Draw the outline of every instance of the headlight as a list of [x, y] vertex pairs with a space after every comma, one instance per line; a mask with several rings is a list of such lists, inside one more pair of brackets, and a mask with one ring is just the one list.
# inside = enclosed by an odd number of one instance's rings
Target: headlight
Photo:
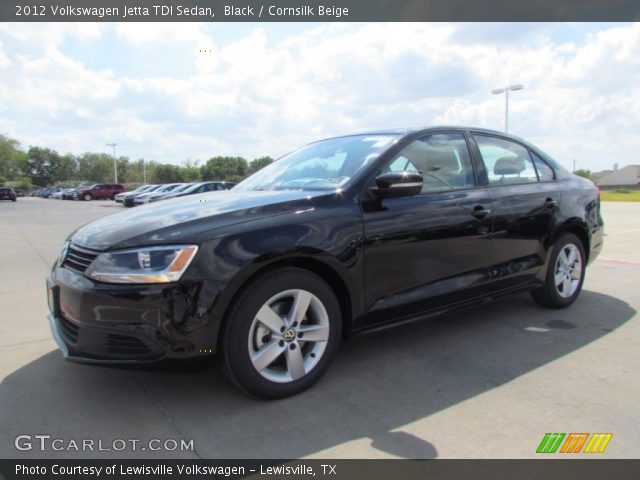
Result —
[[98, 255], [84, 273], [89, 277], [99, 281], [110, 283], [167, 283], [179, 280], [190, 264], [198, 249], [196, 245], [182, 245], [178, 246], [169, 246], [149, 247], [105, 253]]

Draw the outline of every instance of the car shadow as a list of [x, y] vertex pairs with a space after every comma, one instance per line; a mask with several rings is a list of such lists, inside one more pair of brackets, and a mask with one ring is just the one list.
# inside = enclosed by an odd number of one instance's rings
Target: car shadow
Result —
[[438, 454], [434, 438], [429, 439], [394, 430], [493, 389], [586, 346], [615, 330], [634, 316], [636, 311], [620, 299], [586, 290], [569, 310], [546, 310], [536, 305], [526, 294], [507, 297], [486, 305], [364, 336], [345, 342], [329, 372], [315, 387], [293, 398], [264, 402], [244, 395], [225, 380], [217, 366], [204, 362], [174, 363], [154, 368], [108, 368], [65, 363], [55, 350], [15, 371], [0, 384], [0, 421], [5, 439], [0, 450], [1, 457], [100, 457], [131, 456], [145, 458], [152, 456], [178, 457], [187, 455], [180, 452], [53, 452], [16, 451], [12, 441], [16, 435], [44, 433], [64, 438], [142, 438], [193, 438], [196, 454], [205, 458], [297, 458], [320, 453], [352, 441], [363, 441], [379, 451], [405, 458], [436, 458]]

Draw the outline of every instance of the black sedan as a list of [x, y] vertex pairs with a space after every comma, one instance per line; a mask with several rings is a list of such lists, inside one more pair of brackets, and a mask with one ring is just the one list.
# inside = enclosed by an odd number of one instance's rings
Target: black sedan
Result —
[[17, 201], [17, 195], [13, 188], [4, 187], [0, 189], [0, 200], [9, 200], [15, 202]]
[[570, 173], [542, 151], [518, 137], [481, 129], [440, 127], [406, 131], [390, 130], [334, 138], [311, 144], [281, 158], [228, 191], [177, 198], [96, 220], [71, 234], [47, 281], [53, 333], [66, 358], [87, 363], [133, 363], [218, 354], [228, 378], [253, 395], [272, 398], [295, 394], [314, 384], [326, 371], [342, 338], [474, 305], [499, 295], [528, 290], [536, 301], [548, 308], [568, 308], [580, 294], [587, 264], [597, 257], [604, 239], [598, 191], [591, 182]]

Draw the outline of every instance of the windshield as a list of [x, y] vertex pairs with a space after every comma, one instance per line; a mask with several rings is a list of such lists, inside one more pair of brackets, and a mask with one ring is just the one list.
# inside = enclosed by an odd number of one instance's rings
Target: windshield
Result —
[[204, 183], [198, 183], [194, 184], [191, 184], [186, 188], [181, 191], [185, 193], [190, 193], [204, 185], [206, 184]]
[[355, 135], [326, 140], [308, 145], [283, 157], [260, 170], [236, 186], [233, 190], [330, 190], [340, 188], [357, 175], [365, 165], [376, 159], [380, 154], [394, 143], [400, 137], [395, 135]]
[[193, 187], [193, 184], [189, 183], [182, 185], [170, 191], [173, 193], [182, 192], [190, 188], [191, 187]]
[[174, 189], [179, 185], [182, 185], [180, 184], [166, 184], [161, 186], [154, 192], [157, 193], [168, 192]]

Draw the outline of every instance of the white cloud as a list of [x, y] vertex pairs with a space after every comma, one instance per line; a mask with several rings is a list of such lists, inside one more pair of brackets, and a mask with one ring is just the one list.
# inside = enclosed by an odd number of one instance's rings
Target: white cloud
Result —
[[115, 24], [115, 31], [118, 37], [122, 38], [128, 42], [135, 46], [183, 43], [192, 44], [202, 48], [211, 46], [210, 38], [202, 32], [203, 23], [181, 23], [177, 22], [169, 23], [129, 22]]
[[[122, 23], [113, 25], [72, 24], [0, 25], [0, 63], [4, 78], [0, 94], [0, 121], [7, 133], [26, 143], [42, 143], [62, 151], [98, 150], [106, 140], [117, 140], [122, 154], [175, 162], [221, 154], [237, 154], [247, 156], [278, 155], [319, 137], [363, 129], [440, 123], [473, 125], [501, 129], [503, 124], [503, 97], [489, 95], [491, 89], [514, 82], [526, 84], [524, 90], [513, 93], [511, 105], [511, 131], [538, 144], [569, 166], [574, 157], [580, 166], [599, 170], [613, 164], [637, 163], [640, 140], [640, 24], [621, 25], [581, 36], [569, 25], [434, 24], [323, 24], [277, 41], [276, 26], [260, 24], [233, 41], [225, 40], [214, 24]], [[152, 67], [161, 63], [167, 67], [159, 75]], [[145, 61], [131, 65], [134, 52]], [[86, 48], [84, 52], [70, 46], [73, 42]]]
[[3, 53], [2, 44], [0, 41], [0, 69], [6, 68], [12, 64], [11, 60]]

